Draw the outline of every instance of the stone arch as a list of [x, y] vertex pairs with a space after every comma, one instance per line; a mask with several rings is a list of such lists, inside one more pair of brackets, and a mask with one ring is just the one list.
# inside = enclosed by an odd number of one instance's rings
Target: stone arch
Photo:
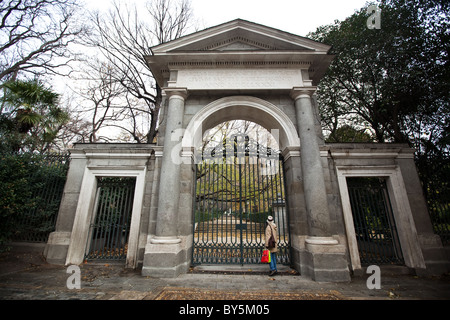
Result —
[[[178, 220], [191, 227], [185, 238], [192, 239], [190, 252], [192, 252], [191, 263], [202, 263], [195, 257], [195, 253], [205, 248], [202, 240], [196, 241], [195, 229], [198, 224], [195, 220], [195, 211], [197, 207], [194, 197], [198, 194], [196, 188], [198, 184], [195, 180], [197, 176], [193, 172], [191, 164], [201, 159], [194, 155], [202, 145], [203, 134], [209, 129], [225, 121], [238, 120], [245, 120], [253, 122], [263, 127], [275, 136], [281, 151], [287, 150], [288, 156], [283, 152], [284, 159], [289, 158], [289, 164], [294, 158], [298, 160], [299, 152], [292, 152], [292, 149], [299, 149], [300, 141], [296, 128], [291, 120], [282, 109], [263, 99], [251, 96], [228, 96], [214, 101], [201, 108], [192, 118], [186, 127], [182, 141], [183, 150], [182, 155], [183, 170], [181, 184], [186, 186], [179, 198], [190, 199], [189, 204], [178, 211]], [[278, 224], [281, 238], [279, 250], [281, 259], [285, 263], [293, 263], [296, 258], [292, 255], [291, 240], [290, 220], [295, 221], [294, 212], [286, 203], [288, 198], [294, 197], [294, 193], [297, 188], [288, 187], [283, 182], [283, 198], [279, 197], [279, 205], [274, 214]], [[255, 246], [261, 245], [259, 236], [250, 234], [252, 240], [247, 244], [248, 237], [241, 234], [241, 252], [246, 258], [246, 263], [255, 263], [251, 257]], [[282, 177], [292, 185], [296, 171], [292, 169], [292, 163], [287, 170], [284, 166], [285, 161], [280, 161], [276, 168], [283, 171]], [[220, 242], [226, 240], [221, 233], [215, 240], [219, 245], [215, 254], [219, 256], [221, 251]], [[220, 263], [237, 263], [228, 261], [226, 257], [221, 257]], [[217, 231], [222, 228], [217, 221]], [[269, 200], [263, 197], [263, 202]], [[242, 220], [242, 212], [237, 210], [240, 214]], [[212, 264], [217, 263], [207, 260]], [[268, 196], [270, 191], [266, 191]], [[228, 248], [232, 250], [238, 249]]]
[[279, 141], [280, 149], [283, 150], [288, 147], [298, 147], [300, 142], [296, 128], [289, 117], [281, 110], [270, 102], [262, 99], [250, 96], [228, 96], [230, 97], [221, 98], [210, 103], [196, 113], [187, 126], [182, 143], [183, 148], [187, 148], [201, 146], [202, 137], [205, 131], [223, 122], [231, 120], [246, 120], [254, 122], [262, 126], [270, 132], [274, 129], [279, 131]]

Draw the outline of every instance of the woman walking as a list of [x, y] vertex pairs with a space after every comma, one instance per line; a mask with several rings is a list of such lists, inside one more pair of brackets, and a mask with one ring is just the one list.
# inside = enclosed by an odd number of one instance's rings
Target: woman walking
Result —
[[[273, 216], [269, 216], [267, 220], [267, 225], [265, 231], [265, 246], [270, 252], [271, 257], [270, 267], [270, 271], [269, 276], [273, 276], [273, 275], [277, 274], [276, 256], [278, 239], [277, 227], [273, 220]], [[272, 235], [273, 237], [273, 242], [271, 239]]]

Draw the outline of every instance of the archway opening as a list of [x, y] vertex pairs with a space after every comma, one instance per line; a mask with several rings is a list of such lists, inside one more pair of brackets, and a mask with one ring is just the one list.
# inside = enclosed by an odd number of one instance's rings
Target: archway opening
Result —
[[290, 148], [296, 148], [300, 146], [300, 142], [297, 130], [292, 121], [284, 112], [270, 102], [251, 96], [231, 96], [216, 100], [204, 107], [193, 116], [186, 129], [182, 142], [182, 147], [186, 150], [192, 148], [197, 149], [203, 144], [202, 139], [206, 130], [213, 128], [225, 122], [240, 119], [253, 122], [264, 128], [276, 137], [280, 150], [284, 150]]
[[274, 217], [275, 222], [278, 226], [278, 263], [290, 264], [290, 244], [288, 215], [283, 167], [283, 158], [280, 151], [277, 134], [274, 135], [260, 125], [246, 120], [229, 120], [221, 123], [205, 131], [196, 163], [194, 201], [194, 237], [192, 261], [194, 265], [203, 264], [259, 264], [265, 241], [265, 223], [269, 215]]

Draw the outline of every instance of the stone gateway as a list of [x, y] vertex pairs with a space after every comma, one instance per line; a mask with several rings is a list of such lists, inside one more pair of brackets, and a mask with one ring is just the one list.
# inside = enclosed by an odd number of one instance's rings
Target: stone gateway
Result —
[[[262, 25], [238, 19], [153, 47], [146, 61], [163, 93], [158, 142], [153, 144], [76, 144], [71, 151], [71, 163], [55, 231], [50, 235], [45, 252], [48, 261], [68, 265], [82, 263], [92, 243], [113, 238], [110, 234], [126, 234], [127, 239], [116, 237], [126, 242], [125, 265], [131, 268], [141, 267], [143, 276], [172, 277], [187, 272], [192, 264], [196, 218], [195, 204], [198, 156], [205, 131], [225, 121], [236, 120], [252, 121], [277, 134], [285, 188], [282, 201], [276, 200], [276, 191], [271, 194], [267, 211], [261, 215], [280, 211], [286, 224], [284, 239], [289, 239], [289, 264], [303, 275], [317, 281], [349, 281], [352, 273], [362, 272], [367, 256], [371, 255], [381, 265], [386, 257], [401, 255], [400, 263], [420, 273], [441, 273], [449, 269], [440, 239], [433, 231], [413, 159], [414, 153], [408, 146], [399, 144], [329, 144], [324, 142], [315, 96], [316, 87], [332, 60], [328, 45]], [[105, 177], [131, 178], [135, 184], [133, 197], [125, 197], [132, 202], [129, 220], [121, 220], [121, 230], [108, 233], [108, 238], [92, 226], [99, 209], [99, 180]], [[369, 185], [373, 181], [383, 181], [380, 193], [386, 194], [385, 198], [375, 198], [369, 188], [363, 201], [354, 194], [354, 177]], [[257, 220], [245, 221], [240, 217], [234, 232], [246, 232], [258, 224]], [[238, 217], [229, 204], [227, 210], [219, 211], [221, 217], [201, 218], [210, 222], [223, 221], [228, 214]], [[117, 209], [108, 219], [119, 219]], [[240, 206], [240, 212], [251, 212], [249, 208]], [[380, 255], [382, 246], [391, 248]], [[284, 203], [281, 208], [274, 203]]]

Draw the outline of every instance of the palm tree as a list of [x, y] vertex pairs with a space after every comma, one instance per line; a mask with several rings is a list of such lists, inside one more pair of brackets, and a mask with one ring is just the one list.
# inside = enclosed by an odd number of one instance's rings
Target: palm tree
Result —
[[69, 116], [67, 112], [61, 109], [58, 105], [59, 95], [46, 87], [38, 80], [25, 81], [19, 80], [6, 82], [1, 86], [4, 90], [0, 108], [0, 137], [2, 144], [9, 146], [10, 151], [44, 151], [48, 150], [55, 139], [58, 132], [64, 124], [68, 122]]

